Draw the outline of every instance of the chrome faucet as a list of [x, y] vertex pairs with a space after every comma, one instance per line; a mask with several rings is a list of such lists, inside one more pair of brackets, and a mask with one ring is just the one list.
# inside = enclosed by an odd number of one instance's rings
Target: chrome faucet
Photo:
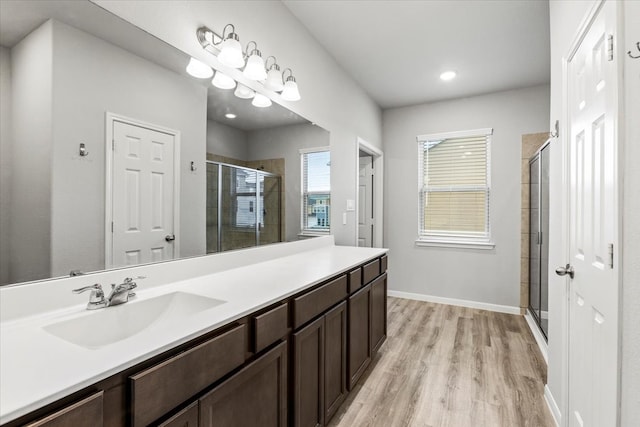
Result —
[[122, 284], [111, 284], [112, 289], [108, 297], [106, 299], [101, 284], [96, 284], [73, 290], [72, 293], [80, 293], [91, 290], [89, 302], [87, 305], [87, 310], [93, 310], [126, 303], [130, 297], [134, 297], [136, 293], [130, 292], [138, 286], [133, 280], [143, 279], [146, 277], [141, 276], [133, 278], [125, 278]]

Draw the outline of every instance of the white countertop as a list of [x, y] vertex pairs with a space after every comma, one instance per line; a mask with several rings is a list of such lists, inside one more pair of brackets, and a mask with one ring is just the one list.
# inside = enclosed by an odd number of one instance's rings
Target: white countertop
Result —
[[[193, 314], [159, 331], [149, 328], [119, 342], [92, 350], [72, 344], [46, 332], [42, 327], [63, 319], [90, 315], [99, 311], [87, 312], [85, 303], [0, 323], [0, 425], [10, 421], [163, 352], [321, 282], [331, 277], [385, 253], [386, 249], [333, 246], [332, 244], [286, 256], [159, 286], [145, 288], [145, 282], [138, 282], [137, 297], [126, 304], [131, 308], [138, 302], [164, 294], [177, 291], [186, 292], [226, 301], [219, 306]], [[114, 310], [119, 307], [102, 309]], [[113, 325], [103, 325], [107, 329]], [[294, 242], [286, 245], [298, 245]]]

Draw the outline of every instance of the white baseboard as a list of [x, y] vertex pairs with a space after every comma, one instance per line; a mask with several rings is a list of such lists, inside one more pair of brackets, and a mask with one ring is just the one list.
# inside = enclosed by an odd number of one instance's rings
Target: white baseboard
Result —
[[536, 341], [545, 361], [548, 366], [548, 346], [547, 342], [541, 332], [538, 325], [535, 322], [531, 314], [528, 309], [524, 317]]
[[452, 305], [485, 310], [503, 313], [520, 315], [520, 308], [516, 307], [479, 302], [467, 300], [456, 299], [420, 294], [389, 290], [388, 293], [389, 296], [407, 299]]
[[561, 426], [561, 414], [558, 406], [547, 384], [546, 386], [545, 384], [544, 393], [545, 400], [548, 406], [557, 427]]

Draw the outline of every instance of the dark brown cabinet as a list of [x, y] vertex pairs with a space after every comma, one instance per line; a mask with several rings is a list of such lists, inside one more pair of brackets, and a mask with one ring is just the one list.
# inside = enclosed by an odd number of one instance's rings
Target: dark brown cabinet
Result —
[[348, 361], [348, 389], [351, 391], [371, 361], [371, 328], [370, 315], [371, 293], [371, 285], [367, 285], [348, 298], [348, 352], [349, 356]]
[[198, 401], [192, 403], [188, 406], [169, 418], [165, 421], [158, 424], [158, 427], [199, 427], [199, 412]]
[[103, 426], [103, 392], [101, 391], [55, 412], [37, 421], [27, 424], [26, 427], [99, 427]]
[[326, 425], [344, 400], [347, 392], [346, 387], [346, 327], [347, 323], [346, 312], [346, 304], [344, 301], [325, 314], [293, 335], [294, 349], [294, 411], [294, 427], [313, 427]]
[[205, 427], [285, 427], [287, 423], [287, 343], [284, 341], [236, 373], [199, 399], [199, 425]]
[[386, 299], [387, 291], [387, 277], [386, 273], [374, 280], [371, 284], [371, 354], [374, 354], [380, 347], [386, 338], [387, 328], [387, 311], [386, 307], [387, 303]]

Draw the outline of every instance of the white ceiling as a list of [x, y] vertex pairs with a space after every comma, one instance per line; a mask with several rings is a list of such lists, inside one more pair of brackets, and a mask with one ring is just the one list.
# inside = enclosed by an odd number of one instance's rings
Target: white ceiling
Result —
[[[496, 0], [394, 1], [310, 0], [300, 1], [284, 0], [283, 2], [321, 44], [383, 109], [462, 97], [541, 84], [549, 83], [549, 17], [547, 0]], [[447, 70], [455, 70], [458, 75], [452, 82], [442, 82], [438, 75]]]

